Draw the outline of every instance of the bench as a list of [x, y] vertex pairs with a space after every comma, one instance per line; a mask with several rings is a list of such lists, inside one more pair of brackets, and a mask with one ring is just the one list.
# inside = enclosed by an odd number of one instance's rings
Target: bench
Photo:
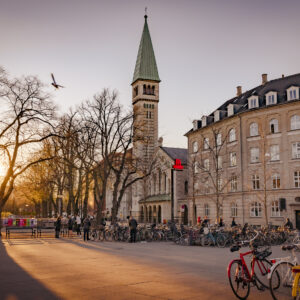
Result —
[[31, 233], [31, 237], [36, 237], [37, 235], [37, 228], [35, 227], [13, 227], [7, 226], [6, 229], [6, 238], [10, 238], [10, 234], [12, 230], [13, 231], [17, 233]]

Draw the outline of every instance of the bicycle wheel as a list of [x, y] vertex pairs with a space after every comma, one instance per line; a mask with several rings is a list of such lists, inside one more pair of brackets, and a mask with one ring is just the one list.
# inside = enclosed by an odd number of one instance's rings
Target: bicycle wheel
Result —
[[[269, 282], [268, 275], [272, 266], [272, 263], [266, 259], [261, 259], [263, 260], [256, 260], [255, 262], [254, 271], [256, 280], [261, 284], [264, 288], [269, 289]], [[252, 261], [251, 263], [251, 269], [252, 267]], [[275, 278], [274, 279], [275, 281]]]
[[216, 241], [218, 247], [220, 248], [224, 248], [226, 244], [226, 237], [223, 235], [218, 235]]
[[108, 241], [112, 241], [113, 240], [113, 236], [111, 231], [107, 231], [105, 234], [105, 239]]
[[269, 284], [271, 294], [273, 298], [273, 299], [277, 300], [286, 299], [291, 299], [293, 280], [292, 270], [293, 264], [289, 262], [280, 262], [272, 271], [270, 275]]
[[247, 279], [247, 275], [245, 274], [243, 266], [240, 260], [234, 260], [234, 262], [233, 260], [229, 266], [228, 273], [228, 274], [230, 285], [234, 294], [240, 299], [245, 299], [249, 296], [250, 290], [250, 283]]

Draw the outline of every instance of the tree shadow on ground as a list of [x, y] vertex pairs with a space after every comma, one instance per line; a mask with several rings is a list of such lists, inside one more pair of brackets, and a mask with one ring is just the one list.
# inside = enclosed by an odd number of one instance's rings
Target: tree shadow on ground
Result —
[[48, 300], [61, 299], [55, 295], [49, 290], [40, 282], [35, 279], [28, 273], [23, 269], [9, 256], [3, 243], [0, 237], [0, 300]]

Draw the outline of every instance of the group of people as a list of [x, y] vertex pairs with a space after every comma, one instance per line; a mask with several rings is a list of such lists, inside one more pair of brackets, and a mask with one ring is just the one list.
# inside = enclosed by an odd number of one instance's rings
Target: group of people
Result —
[[[91, 225], [91, 222], [89, 217], [88, 216], [82, 220], [79, 215], [74, 215], [76, 216], [69, 216], [67, 223], [69, 234], [69, 236], [72, 236], [74, 231], [75, 232], [81, 236], [81, 227], [83, 224], [84, 240], [84, 241], [89, 240], [89, 233]], [[59, 238], [59, 236], [61, 231], [62, 223], [62, 219], [59, 215], [55, 223], [55, 238]]]

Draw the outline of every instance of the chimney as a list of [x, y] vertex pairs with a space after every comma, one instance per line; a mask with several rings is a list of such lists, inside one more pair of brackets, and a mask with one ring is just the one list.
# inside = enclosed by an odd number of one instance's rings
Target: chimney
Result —
[[163, 139], [161, 136], [158, 140], [158, 146], [161, 147], [163, 146]]
[[282, 78], [286, 77], [284, 76], [286, 75], [282, 74]]
[[263, 85], [268, 82], [267, 75], [268, 74], [262, 74], [262, 85]]
[[237, 92], [236, 96], [241, 96], [242, 92], [242, 86], [237, 86]]

